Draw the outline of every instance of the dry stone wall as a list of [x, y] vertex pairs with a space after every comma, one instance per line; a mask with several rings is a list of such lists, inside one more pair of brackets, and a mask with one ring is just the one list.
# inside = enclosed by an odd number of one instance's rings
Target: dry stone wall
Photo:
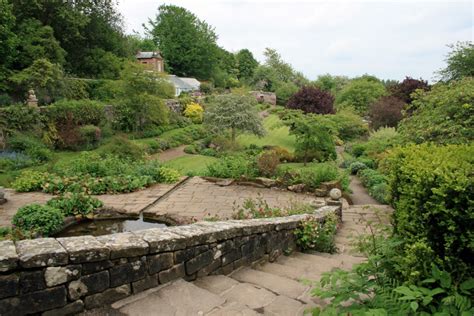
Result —
[[278, 218], [215, 222], [201, 222], [189, 225], [114, 234], [97, 237], [87, 236], [60, 238], [46, 238], [16, 241], [0, 241], [0, 315], [22, 315], [27, 314], [60, 315], [79, 313], [85, 309], [100, 307], [131, 295], [173, 280], [179, 278], [190, 280], [210, 274], [228, 274], [233, 270], [262, 258], [273, 260], [285, 251], [290, 251], [296, 248], [293, 230], [299, 226], [302, 220], [309, 216], [323, 221], [327, 213], [334, 212], [341, 216], [341, 206], [324, 206], [311, 215], [297, 215]]

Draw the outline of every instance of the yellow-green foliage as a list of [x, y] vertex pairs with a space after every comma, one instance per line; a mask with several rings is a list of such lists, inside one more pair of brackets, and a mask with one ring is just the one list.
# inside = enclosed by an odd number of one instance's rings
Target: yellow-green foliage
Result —
[[202, 106], [199, 104], [194, 102], [190, 102], [186, 107], [184, 111], [184, 115], [192, 120], [193, 123], [202, 123], [204, 110]]
[[[387, 159], [393, 204], [396, 210], [394, 214], [395, 233], [405, 240], [408, 245], [413, 245], [417, 242], [425, 244], [416, 249], [425, 249], [424, 253], [433, 252], [435, 258], [442, 262], [445, 270], [461, 274], [466, 271], [472, 271], [472, 258], [474, 250], [474, 234], [472, 230], [473, 212], [474, 206], [472, 198], [474, 193], [474, 144], [466, 145], [455, 145], [439, 146], [424, 144], [410, 146], [393, 150], [392, 154]], [[410, 269], [412, 274], [419, 273], [423, 276], [422, 268], [427, 257], [414, 256], [421, 259], [417, 264], [411, 263]], [[407, 246], [405, 257], [410, 257], [411, 251]]]

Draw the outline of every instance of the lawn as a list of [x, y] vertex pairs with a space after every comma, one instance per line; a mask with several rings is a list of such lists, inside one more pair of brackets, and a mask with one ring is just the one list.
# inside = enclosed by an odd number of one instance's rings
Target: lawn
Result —
[[244, 146], [248, 146], [252, 144], [259, 146], [264, 146], [268, 145], [275, 146], [279, 146], [285, 148], [290, 151], [294, 151], [295, 147], [295, 138], [293, 135], [289, 135], [289, 128], [283, 125], [283, 123], [277, 115], [270, 115], [264, 119], [263, 125], [267, 133], [265, 136], [260, 138], [254, 135], [248, 134], [239, 135], [238, 140], [239, 144]]
[[198, 155], [186, 155], [163, 163], [163, 165], [177, 170], [184, 175], [190, 174], [197, 175], [204, 174], [207, 169], [207, 165], [217, 161], [217, 158], [208, 156]]

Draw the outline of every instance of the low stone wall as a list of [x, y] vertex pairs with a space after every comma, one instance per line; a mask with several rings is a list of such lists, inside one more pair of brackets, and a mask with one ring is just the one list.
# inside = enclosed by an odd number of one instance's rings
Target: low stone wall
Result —
[[0, 241], [0, 315], [20, 315], [27, 314], [58, 315], [79, 313], [85, 309], [100, 307], [139, 292], [179, 278], [190, 280], [210, 274], [227, 274], [241, 266], [263, 258], [273, 260], [285, 251], [293, 251], [296, 247], [293, 230], [297, 228], [303, 219], [311, 217], [322, 221], [329, 212], [341, 215], [341, 206], [324, 206], [311, 215], [297, 215], [278, 218], [215, 222], [199, 222], [194, 224], [160, 229], [151, 229], [130, 233], [120, 233], [97, 237], [87, 236], [60, 238], [46, 238], [16, 241]]

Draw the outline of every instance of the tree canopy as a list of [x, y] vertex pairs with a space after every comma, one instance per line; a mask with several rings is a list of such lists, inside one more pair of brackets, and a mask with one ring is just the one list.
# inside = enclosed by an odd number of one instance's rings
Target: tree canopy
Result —
[[377, 79], [371, 76], [365, 76], [351, 80], [349, 84], [344, 87], [336, 99], [336, 108], [352, 108], [361, 115], [366, 115], [370, 105], [380, 97], [386, 94], [385, 86]]
[[168, 71], [179, 76], [192, 76], [202, 79], [210, 79], [212, 73], [218, 62], [218, 48], [216, 43], [217, 37], [213, 28], [205, 22], [200, 20], [192, 13], [184, 8], [172, 5], [161, 5], [154, 20], [150, 19], [148, 31], [158, 46], [165, 60], [165, 64]]
[[262, 121], [255, 108], [256, 101], [254, 97], [250, 96], [233, 94], [218, 95], [206, 110], [204, 117], [204, 122], [213, 129], [219, 131], [230, 130], [232, 140], [234, 143], [238, 132], [249, 132], [262, 137], [265, 133], [262, 123]]
[[443, 69], [438, 72], [442, 81], [449, 81], [461, 79], [461, 78], [470, 76], [474, 76], [474, 44], [471, 40], [466, 42], [457, 42], [456, 44], [448, 45], [451, 49], [451, 51], [447, 56], [446, 60], [447, 64], [446, 68]]

